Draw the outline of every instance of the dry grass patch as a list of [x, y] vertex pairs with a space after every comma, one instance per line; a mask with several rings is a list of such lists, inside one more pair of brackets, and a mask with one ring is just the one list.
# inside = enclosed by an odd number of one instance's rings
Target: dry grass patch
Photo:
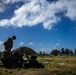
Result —
[[[74, 56], [53, 56], [55, 57], [50, 57], [40, 58], [40, 56], [37, 60], [40, 62], [47, 62], [48, 61], [52, 63], [48, 63], [44, 64], [45, 68], [39, 68], [41, 69], [36, 68], [22, 69], [10, 69], [0, 68], [0, 75], [76, 75], [76, 57]], [[60, 64], [65, 63], [62, 65]]]

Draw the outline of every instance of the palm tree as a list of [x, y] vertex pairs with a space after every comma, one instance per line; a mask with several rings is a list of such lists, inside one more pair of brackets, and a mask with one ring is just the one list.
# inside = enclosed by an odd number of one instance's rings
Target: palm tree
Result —
[[65, 49], [63, 47], [61, 50], [61, 54], [64, 55], [65, 55]]
[[70, 51], [67, 47], [65, 51], [66, 55], [69, 55], [70, 53]]
[[70, 55], [74, 55], [73, 51], [71, 49], [70, 51]]
[[74, 53], [75, 55], [76, 57], [76, 48]]
[[42, 55], [42, 52], [40, 50], [39, 55]]

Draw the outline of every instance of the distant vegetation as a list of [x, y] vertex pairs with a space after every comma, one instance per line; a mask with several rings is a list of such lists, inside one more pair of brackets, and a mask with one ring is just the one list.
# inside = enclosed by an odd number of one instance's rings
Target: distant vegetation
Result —
[[76, 56], [76, 48], [74, 51], [67, 48], [66, 49], [64, 48], [60, 49], [62, 50], [55, 49], [50, 52], [50, 54], [48, 54], [44, 52], [41, 51], [37, 54], [42, 56], [46, 55], [45, 56], [51, 55], [50, 56], [54, 55], [52, 56], [67, 56], [65, 55], [70, 56], [74, 56], [72, 55]]
[[[50, 52], [49, 54], [41, 51], [36, 54], [38, 56], [76, 56], [76, 48], [75, 50], [71, 50], [67, 48], [65, 49], [66, 48], [61, 48], [61, 50], [55, 49], [51, 51]], [[2, 51], [0, 51], [0, 58], [2, 54]], [[30, 53], [31, 53], [31, 52], [30, 51]]]

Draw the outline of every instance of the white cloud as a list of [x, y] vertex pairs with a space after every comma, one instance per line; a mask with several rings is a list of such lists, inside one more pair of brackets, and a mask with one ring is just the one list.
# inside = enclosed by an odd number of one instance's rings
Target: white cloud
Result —
[[0, 51], [4, 50], [3, 43], [3, 41], [0, 41]]
[[[66, 16], [72, 20], [76, 20], [76, 0], [65, 0], [65, 3], [67, 8], [66, 12], [67, 11], [65, 15]], [[69, 3], [68, 4], [68, 2], [69, 2]]]
[[34, 43], [32, 42], [31, 42], [27, 45], [32, 45], [33, 47]]
[[[12, 18], [8, 19], [4, 19], [0, 21], [0, 26], [13, 26], [17, 27], [28, 26], [34, 26], [38, 24], [38, 23], [42, 23], [44, 28], [46, 29], [50, 29], [49, 30], [56, 24], [61, 20], [61, 19], [62, 18], [57, 15], [56, 14], [61, 12], [65, 14], [63, 15], [67, 17], [69, 18], [70, 18], [70, 19], [75, 21], [76, 19], [76, 9], [75, 11], [76, 7], [76, 0], [57, 0], [59, 1], [49, 3], [47, 0], [6, 0], [7, 5], [9, 3], [13, 3], [21, 1], [22, 1], [26, 4], [23, 5], [19, 8], [15, 10], [14, 11], [14, 16]], [[28, 1], [28, 3], [25, 2]]]
[[20, 42], [19, 45], [23, 45], [24, 43], [25, 42]]
[[3, 41], [0, 41], [0, 45], [3, 45]]
[[50, 53], [52, 49], [52, 47], [42, 47], [44, 48], [39, 48], [38, 50], [46, 53]]
[[40, 43], [39, 46], [42, 46], [44, 44]]
[[13, 4], [21, 1], [22, 2], [28, 2], [30, 0], [0, 0], [0, 12], [1, 12], [5, 11], [9, 4]]
[[60, 43], [56, 43], [56, 46], [60, 45]]
[[0, 12], [3, 12], [5, 8], [5, 6], [2, 0], [0, 0]]
[[61, 43], [56, 43], [53, 47], [53, 49], [56, 49], [60, 44]]
[[9, 26], [10, 24], [10, 20], [6, 19], [4, 19], [0, 21], [0, 26], [4, 27], [5, 26]]
[[3, 3], [5, 5], [10, 3], [14, 3], [22, 1], [25, 2], [29, 0], [0, 0], [1, 5]]

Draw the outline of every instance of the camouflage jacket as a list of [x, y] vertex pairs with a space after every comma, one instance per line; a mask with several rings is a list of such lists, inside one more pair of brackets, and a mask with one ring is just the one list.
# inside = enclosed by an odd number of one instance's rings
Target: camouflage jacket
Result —
[[3, 45], [11, 48], [13, 47], [13, 41], [10, 37], [7, 39], [8, 40], [4, 42]]

